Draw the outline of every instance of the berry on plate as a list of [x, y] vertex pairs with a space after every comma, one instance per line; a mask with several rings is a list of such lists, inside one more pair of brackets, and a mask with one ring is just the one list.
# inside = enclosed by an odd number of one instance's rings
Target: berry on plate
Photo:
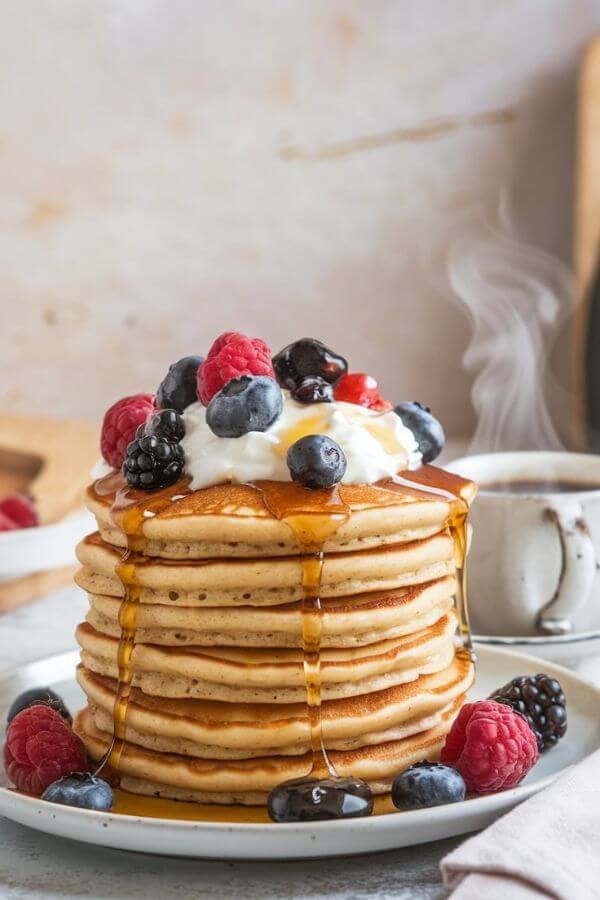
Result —
[[197, 401], [197, 376], [199, 367], [203, 361], [203, 356], [187, 356], [174, 363], [170, 366], [167, 374], [159, 386], [156, 393], [156, 402], [159, 407], [173, 409], [180, 413], [189, 405]]
[[145, 435], [132, 441], [128, 446], [123, 466], [123, 472], [128, 483], [132, 486], [145, 491], [151, 491], [169, 486], [177, 481], [183, 472], [184, 462], [184, 453], [180, 444], [167, 438], [153, 434]]
[[97, 776], [84, 772], [76, 772], [63, 777], [49, 785], [42, 794], [42, 799], [52, 803], [100, 811], [106, 811], [112, 808], [114, 801], [113, 790], [107, 782]]
[[464, 779], [456, 769], [439, 763], [424, 761], [411, 766], [394, 778], [392, 786], [392, 801], [397, 808], [406, 810], [430, 807], [457, 802], [464, 800], [466, 792]]
[[291, 395], [294, 400], [300, 403], [307, 404], [329, 402], [333, 402], [333, 388], [331, 384], [319, 376], [308, 376], [299, 385], [291, 390]]
[[109, 408], [104, 417], [101, 433], [101, 452], [104, 459], [109, 465], [116, 469], [120, 469], [123, 464], [128, 445], [133, 441], [139, 426], [145, 424], [147, 420], [155, 410], [155, 399], [153, 394], [139, 394], [122, 398]]
[[0, 532], [8, 531], [17, 530], [19, 526], [11, 519], [7, 516], [0, 512]]
[[[273, 364], [278, 382], [283, 387], [293, 391], [299, 388], [303, 381], [310, 377], [317, 377], [332, 385], [336, 384], [347, 371], [347, 362], [343, 357], [335, 353], [318, 340], [310, 338], [303, 338], [287, 346], [273, 358]], [[300, 401], [304, 402], [319, 402], [317, 401]]]
[[324, 435], [306, 435], [291, 445], [287, 452], [286, 460], [292, 480], [307, 488], [314, 489], [320, 489], [329, 488], [341, 481], [345, 473], [347, 464], [345, 456], [340, 446], [332, 439]]
[[21, 791], [39, 795], [52, 783], [63, 776], [87, 770], [87, 761], [85, 747], [80, 739], [66, 723], [60, 714], [47, 705], [35, 705], [21, 711], [12, 720], [7, 730], [4, 752], [4, 765], [9, 780]]
[[392, 405], [381, 397], [379, 386], [375, 378], [364, 373], [347, 373], [335, 387], [334, 392], [335, 400], [363, 406], [381, 412], [392, 410]]
[[177, 442], [181, 440], [185, 434], [185, 425], [182, 417], [175, 409], [161, 409], [152, 415], [145, 425], [141, 426], [136, 433], [136, 439], [153, 434]]
[[352, 777], [343, 777], [314, 779], [309, 776], [285, 781], [274, 788], [270, 793], [268, 799], [268, 811], [271, 819], [278, 823], [289, 822], [316, 821], [355, 818], [369, 816], [373, 809], [373, 796], [368, 784], [361, 779]]
[[24, 494], [11, 494], [0, 501], [0, 515], [7, 518], [12, 523], [14, 528], [24, 528], [33, 527], [39, 525], [39, 516], [31, 498]]
[[540, 753], [556, 744], [559, 739], [563, 737], [567, 729], [567, 715], [565, 698], [559, 681], [543, 673], [532, 676], [522, 676], [515, 678], [492, 695], [490, 699], [505, 704], [525, 716], [536, 737]]
[[430, 463], [439, 456], [445, 444], [445, 435], [441, 423], [431, 414], [431, 410], [419, 402], [405, 402], [395, 407], [395, 411], [405, 425], [413, 434], [418, 444], [423, 464]]
[[264, 432], [275, 422], [282, 412], [283, 400], [280, 387], [273, 378], [262, 376], [242, 376], [229, 381], [211, 400], [206, 411], [206, 422], [216, 436], [226, 438], [237, 438], [250, 432]]
[[10, 723], [15, 716], [23, 710], [38, 705], [44, 705], [50, 707], [61, 715], [63, 719], [70, 724], [72, 722], [72, 718], [67, 707], [62, 699], [58, 694], [48, 687], [29, 689], [21, 694], [14, 700], [9, 709], [7, 715], [7, 722]]
[[211, 347], [197, 374], [197, 394], [202, 403], [207, 407], [215, 394], [219, 392], [229, 381], [244, 376], [260, 376], [275, 377], [271, 357], [270, 347], [263, 341], [256, 338], [251, 339], [239, 332], [227, 332], [219, 337]]
[[512, 788], [522, 780], [540, 757], [536, 737], [526, 719], [507, 705], [489, 700], [464, 704], [447, 736], [441, 755], [441, 762], [457, 769], [463, 777], [468, 791], [485, 794]]

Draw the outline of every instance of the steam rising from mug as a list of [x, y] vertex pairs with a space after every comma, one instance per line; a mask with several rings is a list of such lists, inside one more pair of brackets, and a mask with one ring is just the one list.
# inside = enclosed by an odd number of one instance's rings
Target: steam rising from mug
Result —
[[569, 269], [558, 259], [479, 222], [468, 226], [452, 244], [448, 259], [448, 273], [452, 288], [467, 310], [472, 326], [472, 337], [463, 359], [464, 367], [475, 375], [471, 399], [479, 420], [469, 450], [475, 452], [563, 448], [548, 411], [544, 390], [548, 373], [548, 357], [558, 326], [570, 312], [573, 294], [573, 280]]

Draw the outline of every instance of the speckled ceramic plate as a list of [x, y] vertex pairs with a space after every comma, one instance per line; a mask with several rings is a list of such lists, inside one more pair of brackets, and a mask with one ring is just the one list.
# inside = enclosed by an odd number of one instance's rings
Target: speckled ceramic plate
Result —
[[[44, 802], [0, 787], [0, 814], [35, 829], [88, 843], [154, 854], [221, 859], [295, 859], [366, 853], [414, 845], [480, 829], [549, 783], [564, 770], [600, 746], [600, 690], [566, 669], [520, 654], [486, 646], [478, 646], [477, 684], [470, 696], [483, 698], [518, 674], [533, 674], [541, 670], [560, 679], [567, 697], [569, 720], [569, 733], [558, 746], [544, 755], [522, 785], [510, 791], [431, 809], [374, 816], [368, 819], [279, 825], [262, 824], [193, 822], [77, 810]], [[3, 721], [11, 700], [26, 688], [48, 684], [59, 692], [73, 710], [82, 704], [82, 697], [73, 677], [78, 655], [70, 653], [40, 661], [0, 678], [0, 712]]]

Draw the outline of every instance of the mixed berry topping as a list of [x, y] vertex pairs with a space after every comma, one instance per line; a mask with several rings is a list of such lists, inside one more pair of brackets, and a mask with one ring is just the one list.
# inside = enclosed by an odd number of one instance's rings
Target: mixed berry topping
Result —
[[241, 376], [266, 376], [274, 379], [275, 375], [271, 361], [271, 350], [265, 342], [257, 338], [251, 339], [237, 332], [229, 332], [220, 336], [211, 347], [197, 374], [197, 391], [199, 400], [207, 407], [215, 394], [219, 392], [228, 382]]
[[144, 434], [131, 442], [128, 447], [123, 465], [123, 472], [128, 483], [133, 487], [146, 491], [151, 491], [166, 487], [176, 482], [182, 476], [184, 465], [184, 454], [181, 445], [174, 440], [154, 434]]
[[287, 452], [286, 461], [293, 481], [305, 487], [312, 489], [322, 489], [329, 488], [341, 482], [346, 470], [347, 464], [346, 458], [340, 446], [333, 440], [325, 435], [307, 435], [291, 445]]
[[159, 386], [156, 393], [156, 402], [159, 407], [173, 409], [180, 413], [191, 404], [197, 402], [197, 380], [198, 370], [203, 361], [202, 356], [187, 356], [174, 363], [170, 366], [167, 374]]
[[445, 444], [445, 435], [441, 423], [431, 414], [431, 410], [419, 402], [405, 402], [395, 407], [395, 411], [405, 425], [413, 434], [418, 444], [423, 464], [430, 463], [439, 456]]
[[225, 438], [236, 438], [253, 431], [264, 432], [272, 425], [281, 414], [283, 407], [283, 400], [280, 387], [274, 379], [266, 376], [249, 376], [245, 375], [230, 381], [216, 394], [212, 398], [207, 408], [206, 417], [207, 424], [217, 436]]
[[144, 424], [156, 409], [154, 394], [138, 394], [120, 399], [109, 408], [104, 417], [101, 433], [101, 452], [104, 459], [109, 465], [116, 469], [120, 469], [123, 464], [128, 446], [134, 439], [139, 426]]
[[303, 338], [287, 346], [273, 358], [273, 365], [278, 382], [283, 387], [293, 392], [301, 386], [305, 379], [312, 377], [317, 377], [334, 386], [347, 371], [347, 362], [343, 357], [335, 353], [318, 340], [310, 338]]
[[99, 777], [86, 772], [76, 772], [64, 776], [47, 787], [41, 796], [43, 800], [58, 804], [98, 811], [106, 811], [112, 808], [114, 801], [113, 791], [110, 785]]
[[492, 695], [490, 699], [507, 705], [525, 717], [536, 737], [540, 753], [555, 745], [565, 734], [567, 729], [567, 715], [565, 697], [559, 681], [543, 673], [532, 676], [521, 676], [514, 679]]
[[539, 758], [538, 742], [534, 733], [524, 716], [502, 703], [488, 700], [465, 704], [460, 711], [448, 734], [441, 755], [441, 762], [457, 769], [463, 777], [468, 791], [480, 794], [492, 793], [514, 787], [523, 779]]
[[9, 724], [4, 749], [4, 762], [6, 773], [13, 784], [21, 791], [39, 795], [51, 784], [63, 776], [87, 770], [87, 759], [84, 745], [58, 712], [47, 705], [34, 705], [18, 713]]
[[311, 376], [304, 378], [299, 385], [291, 390], [291, 395], [294, 400], [300, 403], [307, 404], [329, 402], [333, 402], [334, 397], [332, 385], [319, 376]]
[[345, 375], [335, 387], [334, 394], [336, 400], [351, 403], [381, 412], [392, 410], [392, 405], [381, 397], [378, 382], [372, 376], [362, 373], [350, 373]]
[[59, 714], [67, 723], [71, 724], [72, 720], [71, 715], [62, 698], [54, 691], [48, 687], [30, 689], [22, 693], [14, 700], [9, 709], [7, 715], [7, 722], [10, 723], [16, 716], [20, 712], [31, 707], [41, 705], [49, 707]]
[[449, 803], [459, 802], [465, 799], [466, 791], [465, 781], [461, 775], [455, 768], [438, 763], [426, 761], [412, 765], [394, 779], [392, 786], [392, 801], [398, 809], [407, 810], [432, 807]]
[[272, 820], [279, 823], [288, 822], [315, 821], [345, 818], [353, 818], [369, 816], [373, 808], [373, 796], [368, 784], [361, 779], [349, 777], [324, 778], [318, 780], [308, 777], [285, 781], [272, 790], [268, 799], [268, 811]]
[[11, 494], [0, 501], [0, 531], [8, 531], [25, 528], [33, 527], [39, 525], [39, 516], [31, 498], [24, 494]]

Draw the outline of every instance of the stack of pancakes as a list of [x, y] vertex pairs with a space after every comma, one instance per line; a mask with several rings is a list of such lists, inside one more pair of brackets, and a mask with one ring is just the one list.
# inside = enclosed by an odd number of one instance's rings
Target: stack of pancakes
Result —
[[[111, 475], [89, 488], [87, 501], [100, 529], [80, 543], [77, 582], [89, 594], [90, 610], [77, 632], [82, 656], [77, 678], [89, 701], [75, 723], [93, 759], [100, 760], [110, 747], [113, 731], [113, 708], [118, 684], [119, 612], [126, 589], [115, 571], [125, 554], [139, 600], [131, 666], [133, 685], [127, 706], [125, 742], [119, 761], [121, 787], [132, 792], [200, 802], [263, 804], [270, 790], [282, 781], [308, 774], [312, 763], [302, 646], [302, 547], [293, 527], [272, 512], [263, 486], [223, 484], [191, 493], [184, 482], [157, 496], [127, 491], [120, 475]], [[322, 613], [321, 654], [322, 733], [336, 772], [365, 779], [377, 794], [388, 790], [394, 775], [413, 762], [436, 758], [474, 676], [470, 658], [455, 651], [455, 544], [448, 525], [454, 504], [442, 497], [419, 490], [385, 490], [383, 486], [341, 485], [338, 494], [348, 513], [325, 541], [320, 590]], [[441, 485], [470, 503], [475, 486], [428, 466], [418, 472], [421, 482]], [[137, 523], [132, 537], [132, 509]]]

